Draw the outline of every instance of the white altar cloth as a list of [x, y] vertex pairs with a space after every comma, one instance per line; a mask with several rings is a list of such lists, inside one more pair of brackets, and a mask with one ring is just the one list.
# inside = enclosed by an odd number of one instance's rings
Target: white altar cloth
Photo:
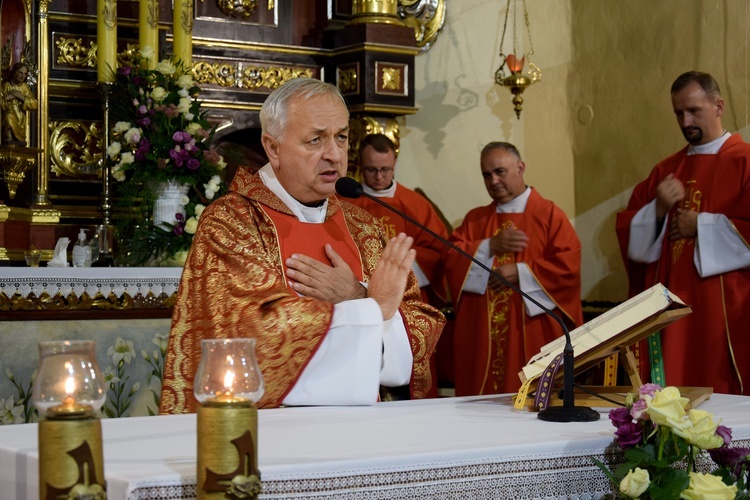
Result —
[[[263, 485], [262, 498], [598, 498], [611, 489], [607, 480], [591, 461], [592, 456], [606, 461], [605, 450], [612, 442], [614, 429], [607, 418], [608, 409], [601, 409], [602, 419], [591, 423], [554, 423], [538, 420], [536, 414], [512, 409], [509, 396], [483, 396], [383, 403], [370, 407], [324, 407], [271, 409], [259, 411], [259, 462]], [[190, 415], [103, 419], [105, 470], [109, 500], [195, 498], [196, 416]], [[38, 499], [37, 424], [0, 426], [0, 499]], [[733, 441], [739, 446], [750, 446], [750, 398], [715, 394], [700, 407], [711, 412], [733, 431]]]

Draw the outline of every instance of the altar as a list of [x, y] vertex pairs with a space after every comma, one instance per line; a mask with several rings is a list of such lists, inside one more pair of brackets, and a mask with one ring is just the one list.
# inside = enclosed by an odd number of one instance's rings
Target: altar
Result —
[[38, 361], [37, 345], [40, 340], [95, 340], [98, 364], [108, 382], [110, 389], [104, 411], [108, 417], [151, 415], [157, 411], [161, 387], [161, 376], [174, 303], [183, 268], [55, 268], [1, 267], [0, 272], [0, 338], [3, 348], [0, 352], [0, 406], [10, 411], [0, 417], [0, 425], [36, 421], [36, 414], [28, 399]]
[[[513, 409], [510, 396], [498, 395], [380, 403], [369, 407], [303, 407], [259, 410], [259, 464], [264, 487], [260, 498], [357, 498], [380, 499], [454, 498], [555, 498], [598, 499], [612, 490], [607, 479], [592, 461], [592, 457], [610, 463], [622, 457], [611, 449], [614, 429], [607, 417], [608, 409], [599, 409], [603, 416], [599, 421], [583, 423], [554, 423], [539, 420], [535, 413]], [[182, 415], [103, 420], [104, 464], [109, 500], [196, 498], [196, 415]], [[0, 488], [5, 498], [38, 499], [37, 424], [0, 427]], [[733, 446], [750, 446], [750, 397], [715, 394], [700, 406], [713, 414], [733, 430]], [[699, 469], [710, 471], [710, 461], [704, 453], [698, 459]]]

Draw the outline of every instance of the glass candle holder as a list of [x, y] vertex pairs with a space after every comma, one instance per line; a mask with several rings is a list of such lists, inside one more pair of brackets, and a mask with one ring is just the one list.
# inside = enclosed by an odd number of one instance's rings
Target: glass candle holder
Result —
[[194, 380], [194, 394], [200, 405], [197, 412], [197, 435], [198, 449], [196, 494], [198, 499], [241, 498], [256, 498], [261, 490], [260, 474], [257, 455], [258, 431], [258, 416], [255, 404], [264, 394], [264, 383], [255, 354], [255, 339], [240, 338], [201, 340], [202, 357]]
[[106, 484], [104, 475], [101, 424], [96, 415], [106, 399], [105, 386], [96, 361], [93, 341], [47, 341], [39, 343], [39, 366], [32, 392], [32, 402], [42, 417], [38, 430], [40, 498], [83, 498], [106, 499]]

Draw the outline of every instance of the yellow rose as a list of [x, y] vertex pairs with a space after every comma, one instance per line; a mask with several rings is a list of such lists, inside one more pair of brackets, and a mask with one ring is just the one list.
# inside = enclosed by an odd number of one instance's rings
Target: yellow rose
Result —
[[184, 230], [189, 234], [195, 234], [196, 230], [197, 230], [198, 222], [196, 218], [195, 217], [191, 217], [186, 221]]
[[620, 492], [630, 498], [637, 498], [647, 490], [650, 484], [650, 478], [647, 471], [637, 467], [634, 469], [629, 471], [627, 475], [621, 480], [619, 488]]
[[735, 498], [737, 490], [737, 485], [728, 486], [717, 476], [710, 474], [703, 474], [694, 472], [690, 472], [690, 482], [688, 488], [682, 492], [680, 498], [690, 500], [731, 500]]
[[674, 387], [667, 387], [659, 391], [656, 391], [653, 396], [645, 395], [644, 398], [647, 403], [647, 411], [652, 421], [659, 425], [671, 425], [680, 421], [686, 414], [685, 409], [689, 402], [687, 398], [681, 397], [679, 390]]
[[713, 421], [713, 415], [707, 411], [692, 409], [684, 419], [691, 424], [684, 428], [677, 428], [673, 427], [673, 432], [677, 435], [683, 438], [690, 444], [697, 446], [702, 449], [712, 449], [720, 447], [724, 442], [722, 437], [716, 435], [716, 430], [720, 422]]

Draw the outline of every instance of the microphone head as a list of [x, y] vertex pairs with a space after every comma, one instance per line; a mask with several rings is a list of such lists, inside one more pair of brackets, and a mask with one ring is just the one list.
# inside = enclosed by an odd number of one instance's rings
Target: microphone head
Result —
[[363, 188], [357, 181], [350, 177], [346, 176], [338, 179], [335, 184], [336, 193], [346, 198], [355, 199], [360, 197], [363, 193]]

